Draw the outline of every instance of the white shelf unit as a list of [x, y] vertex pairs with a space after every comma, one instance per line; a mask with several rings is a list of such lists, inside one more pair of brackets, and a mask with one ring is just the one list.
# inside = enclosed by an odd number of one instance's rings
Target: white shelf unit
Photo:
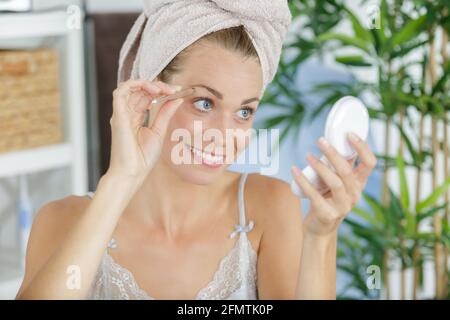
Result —
[[11, 250], [6, 251], [8, 252], [3, 252], [7, 258], [3, 258], [0, 267], [0, 299], [11, 299], [15, 296], [22, 281], [24, 273], [22, 269], [17, 267], [18, 253]]
[[34, 173], [60, 167], [64, 167], [72, 164], [73, 160], [73, 148], [70, 143], [61, 143], [63, 144], [58, 144], [14, 152], [2, 154], [0, 154], [0, 177], [6, 177], [17, 176], [24, 173]]
[[[63, 44], [60, 67], [63, 71], [60, 81], [62, 93], [61, 109], [63, 121], [64, 142], [57, 144], [30, 149], [4, 153], [0, 153], [0, 179], [65, 167], [70, 171], [69, 181], [71, 193], [77, 195], [85, 194], [88, 190], [87, 147], [86, 132], [85, 77], [83, 27], [84, 13], [80, 12], [80, 28], [74, 29], [68, 25], [68, 13], [62, 9], [58, 11], [18, 13], [0, 13], [0, 49], [38, 48], [43, 39], [51, 38], [60, 39]], [[0, 268], [0, 299], [13, 298], [19, 287], [23, 276], [23, 270], [11, 268], [4, 263]], [[7, 254], [5, 250], [0, 256]], [[29, 190], [31, 194], [34, 190]]]

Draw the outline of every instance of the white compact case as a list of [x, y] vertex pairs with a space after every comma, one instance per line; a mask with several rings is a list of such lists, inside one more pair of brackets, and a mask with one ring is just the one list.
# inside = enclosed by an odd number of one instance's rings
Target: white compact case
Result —
[[[325, 138], [345, 159], [350, 159], [356, 156], [356, 151], [352, 148], [347, 139], [347, 134], [352, 132], [358, 135], [361, 139], [366, 140], [368, 134], [369, 122], [369, 115], [367, 109], [360, 99], [351, 96], [345, 96], [338, 100], [333, 106], [327, 117], [325, 128]], [[328, 187], [311, 167], [307, 166], [302, 172], [316, 189], [322, 194], [328, 191]], [[294, 179], [291, 184], [291, 188], [294, 193], [302, 198], [304, 196]], [[334, 171], [335, 170], [324, 155], [319, 159], [326, 164]]]

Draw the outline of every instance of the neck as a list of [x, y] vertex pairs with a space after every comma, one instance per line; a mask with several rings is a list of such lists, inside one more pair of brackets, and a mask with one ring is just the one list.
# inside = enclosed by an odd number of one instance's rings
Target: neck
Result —
[[153, 226], [164, 231], [167, 235], [171, 235], [179, 233], [183, 230], [195, 228], [199, 224], [204, 225], [205, 223], [214, 219], [212, 213], [218, 213], [225, 211], [231, 200], [226, 197], [236, 197], [234, 185], [236, 181], [224, 172], [217, 180], [210, 184], [206, 185], [200, 185], [191, 183], [182, 179], [169, 167], [161, 160], [160, 160], [150, 173], [139, 190], [134, 195], [127, 209], [128, 214], [132, 215], [142, 223], [149, 226]]

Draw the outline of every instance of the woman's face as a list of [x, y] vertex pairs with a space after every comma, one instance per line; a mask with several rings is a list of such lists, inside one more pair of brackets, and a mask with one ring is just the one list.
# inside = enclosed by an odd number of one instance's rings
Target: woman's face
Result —
[[259, 94], [262, 88], [262, 72], [259, 63], [256, 59], [246, 59], [239, 53], [232, 52], [207, 41], [203, 41], [193, 48], [184, 62], [182, 71], [173, 76], [171, 84], [180, 85], [184, 88], [195, 86], [195, 92], [184, 98], [184, 101], [171, 120], [163, 147], [162, 160], [182, 178], [187, 181], [197, 184], [208, 184], [215, 180], [237, 157], [243, 150], [247, 147], [255, 113], [259, 103]]

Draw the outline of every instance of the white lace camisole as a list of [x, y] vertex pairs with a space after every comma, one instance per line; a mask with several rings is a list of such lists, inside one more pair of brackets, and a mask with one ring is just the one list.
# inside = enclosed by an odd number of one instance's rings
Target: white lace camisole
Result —
[[[233, 299], [246, 300], [252, 300], [257, 299], [256, 272], [257, 254], [249, 241], [246, 233], [252, 230], [254, 225], [252, 220], [246, 225], [244, 198], [244, 186], [248, 173], [243, 173], [240, 178], [238, 191], [239, 223], [228, 237], [233, 238], [237, 235], [239, 235], [233, 247], [227, 255], [222, 258], [216, 271], [208, 285], [199, 291], [195, 299], [210, 300], [229, 300]], [[108, 252], [108, 249], [114, 249], [117, 245], [115, 240], [111, 239], [103, 256], [97, 273], [86, 299], [120, 300], [118, 299], [135, 300], [143, 299], [150, 300], [155, 299], [150, 296], [143, 290], [137, 284], [131, 271], [116, 263]], [[94, 194], [90, 192], [86, 195], [92, 198]]]

